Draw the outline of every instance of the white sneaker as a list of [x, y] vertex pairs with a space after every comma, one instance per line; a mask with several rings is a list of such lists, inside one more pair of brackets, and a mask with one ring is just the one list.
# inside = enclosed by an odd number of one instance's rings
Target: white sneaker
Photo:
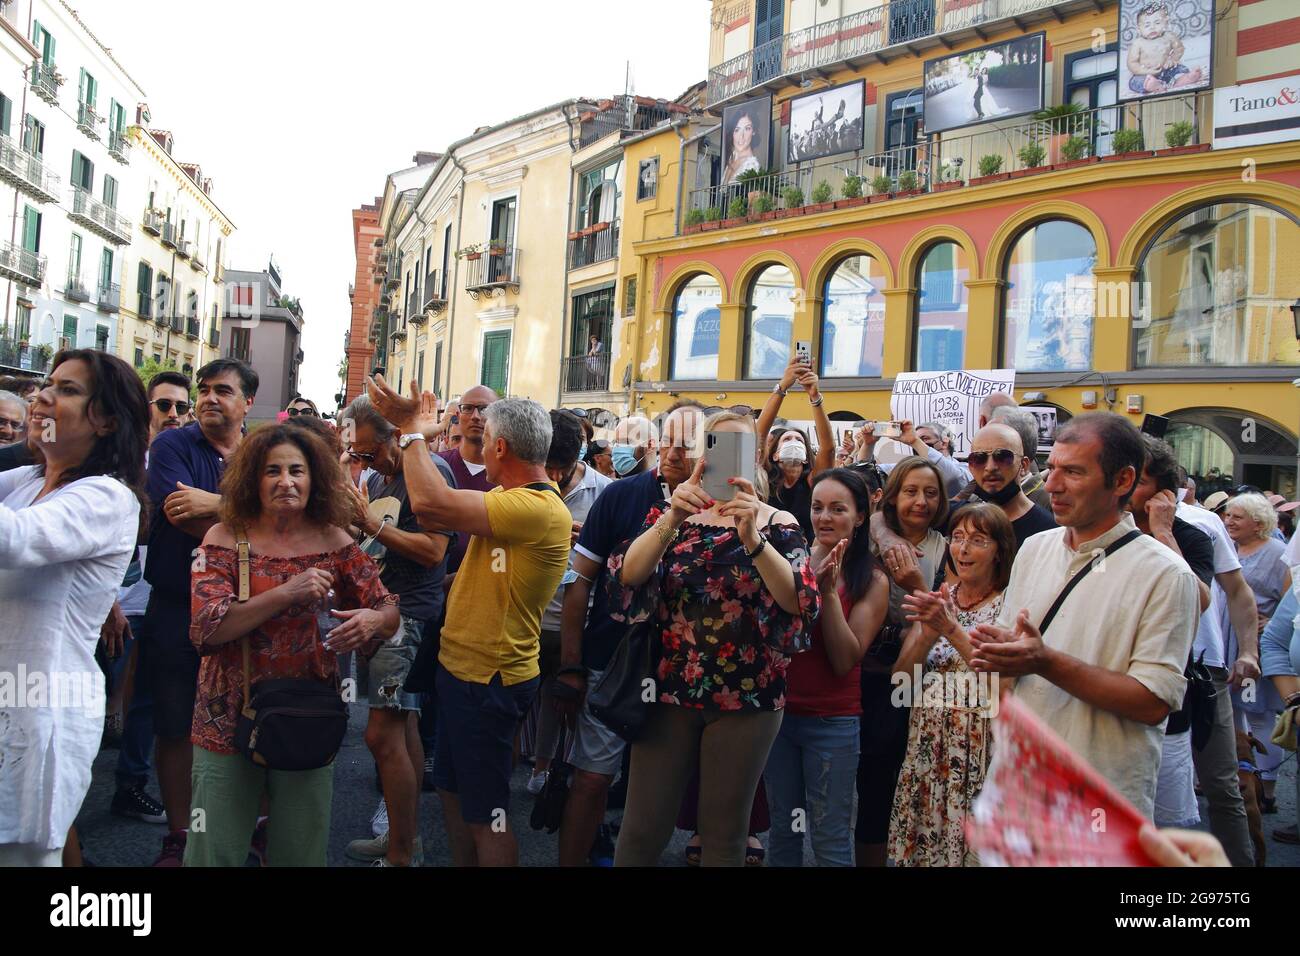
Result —
[[372, 817], [371, 824], [372, 833], [376, 838], [381, 837], [386, 835], [389, 829], [388, 813], [385, 801], [381, 798], [377, 809]]
[[550, 771], [543, 770], [543, 771], [531, 775], [526, 785], [527, 792], [532, 795], [539, 795], [544, 788]]
[[[385, 857], [389, 848], [389, 834], [385, 834], [372, 840], [355, 840], [350, 842], [345, 850], [345, 854], [348, 858], [376, 865], [390, 866]], [[421, 866], [423, 861], [422, 840], [418, 836], [414, 842], [411, 866]]]

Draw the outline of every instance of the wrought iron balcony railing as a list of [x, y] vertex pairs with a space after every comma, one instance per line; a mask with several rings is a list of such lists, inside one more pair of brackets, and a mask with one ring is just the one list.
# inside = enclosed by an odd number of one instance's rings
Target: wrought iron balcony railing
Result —
[[108, 149], [109, 155], [115, 160], [124, 165], [129, 164], [130, 141], [123, 130], [114, 129], [109, 131]]
[[0, 134], [0, 179], [41, 202], [55, 202], [59, 198], [60, 178], [48, 170], [39, 159], [23, 150], [8, 137]]
[[482, 294], [498, 289], [509, 289], [517, 293], [520, 285], [519, 260], [522, 251], [517, 248], [493, 248], [466, 257], [466, 281], [465, 288], [475, 300]]
[[57, 105], [59, 89], [63, 83], [63, 79], [58, 73], [54, 63], [46, 63], [39, 59], [34, 62], [31, 71], [31, 85], [35, 94], [51, 105]]
[[73, 302], [84, 303], [89, 301], [90, 294], [79, 274], [74, 270], [70, 270], [64, 288], [65, 299]]
[[620, 222], [616, 221], [599, 223], [571, 235], [569, 241], [569, 268], [574, 269], [608, 260], [616, 257], [618, 253]]
[[131, 222], [111, 207], [95, 199], [84, 189], [74, 185], [73, 190], [73, 207], [68, 217], [82, 224], [110, 242], [119, 245], [128, 244], [131, 240]]
[[590, 355], [567, 357], [563, 360], [563, 389], [565, 393], [609, 391], [610, 356], [607, 352], [596, 355]]
[[150, 233], [155, 236], [160, 236], [164, 230], [165, 222], [165, 217], [162, 211], [152, 208], [147, 208], [142, 219], [142, 227], [145, 231]]
[[78, 129], [94, 141], [100, 141], [101, 137], [100, 127], [104, 124], [104, 118], [98, 114], [92, 105], [81, 101], [78, 105], [78, 112], [77, 125]]
[[39, 286], [43, 283], [46, 267], [46, 257], [30, 251], [19, 245], [8, 241], [0, 241], [0, 275], [30, 286]]
[[121, 291], [120, 286], [116, 284], [107, 284], [101, 283], [98, 288], [97, 306], [99, 310], [110, 313], [116, 313], [120, 311]]

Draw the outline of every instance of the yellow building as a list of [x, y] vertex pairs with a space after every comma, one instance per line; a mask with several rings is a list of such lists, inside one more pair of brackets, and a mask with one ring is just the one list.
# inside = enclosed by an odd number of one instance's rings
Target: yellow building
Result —
[[173, 139], [171, 132], [132, 125], [128, 130], [131, 172], [146, 200], [135, 221], [129, 246], [122, 255], [118, 355], [138, 368], [150, 359], [175, 366], [189, 376], [219, 354], [224, 272], [235, 227], [211, 197], [212, 182], [197, 164], [179, 162], [172, 157]]
[[[1091, 407], [1170, 417], [1169, 438], [1204, 489], [1244, 481], [1294, 497], [1300, 317], [1300, 141], [1234, 140], [1252, 127], [1233, 112], [1267, 101], [1270, 85], [1295, 84], [1300, 48], [1270, 24], [1295, 13], [1281, 0], [1244, 5], [1218, 0], [1212, 47], [1184, 23], [1184, 72], [1145, 80], [1120, 37], [1120, 8], [1116, 0], [911, 0], [907, 3], [714, 0], [708, 86], [709, 133], [684, 137], [669, 129], [645, 137], [627, 151], [673, 164], [678, 181], [660, 184], [660, 207], [623, 231], [633, 256], [620, 269], [637, 280], [636, 310], [623, 332], [631, 354], [628, 403], [654, 413], [681, 395], [715, 405], [764, 403], [797, 341], [809, 341], [833, 419], [887, 419], [893, 381], [900, 372], [1015, 368], [1015, 396], [1025, 404], [1055, 409], [1059, 421]], [[787, 418], [809, 418], [806, 400], [794, 392], [782, 408]]]

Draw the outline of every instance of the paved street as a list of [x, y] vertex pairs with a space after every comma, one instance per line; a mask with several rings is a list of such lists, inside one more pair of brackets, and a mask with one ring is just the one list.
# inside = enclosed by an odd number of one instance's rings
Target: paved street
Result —
[[[87, 856], [98, 866], [139, 866], [151, 864], [158, 852], [164, 827], [124, 819], [109, 812], [117, 750], [103, 750], [95, 761], [93, 786], [76, 821]], [[379, 798], [375, 783], [373, 762], [363, 742], [365, 707], [354, 703], [349, 731], [336, 765], [329, 859], [330, 866], [360, 866], [344, 857], [344, 848], [351, 839], [370, 835], [369, 824]], [[527, 766], [518, 767], [514, 776], [510, 818], [520, 842], [521, 866], [555, 866], [557, 862], [557, 836], [530, 829], [528, 822], [533, 800], [525, 791]], [[450, 866], [450, 856], [439, 802], [435, 794], [422, 794], [421, 827], [427, 865]], [[1279, 814], [1264, 817], [1265, 832], [1294, 819], [1296, 758], [1290, 757], [1283, 767], [1283, 779], [1277, 787]], [[1300, 866], [1300, 848], [1267, 839], [1268, 866]], [[688, 835], [678, 830], [661, 863], [667, 866], [681, 866]], [[157, 797], [157, 780], [152, 778], [147, 790]]]

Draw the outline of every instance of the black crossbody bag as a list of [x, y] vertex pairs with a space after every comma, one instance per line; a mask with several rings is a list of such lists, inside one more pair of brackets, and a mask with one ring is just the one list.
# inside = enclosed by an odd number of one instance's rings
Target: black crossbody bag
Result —
[[[243, 689], [243, 705], [236, 724], [234, 741], [236, 748], [255, 764], [272, 770], [299, 771], [318, 769], [333, 762], [341, 746], [348, 725], [348, 706], [342, 699], [338, 687], [322, 681], [296, 678], [264, 680], [250, 686], [250, 638], [246, 635], [241, 638]], [[250, 599], [250, 554], [248, 541], [241, 536], [237, 542], [238, 570], [237, 602], [244, 603]]]
[[[1040, 636], [1045, 634], [1048, 628], [1066, 599], [1075, 587], [1087, 576], [1098, 561], [1094, 558], [1075, 574], [1058, 595], [1054, 602], [1046, 613], [1039, 627]], [[1132, 529], [1112, 543], [1102, 552], [1103, 559], [1110, 556], [1124, 546], [1140, 537], [1142, 533], [1136, 529]]]

